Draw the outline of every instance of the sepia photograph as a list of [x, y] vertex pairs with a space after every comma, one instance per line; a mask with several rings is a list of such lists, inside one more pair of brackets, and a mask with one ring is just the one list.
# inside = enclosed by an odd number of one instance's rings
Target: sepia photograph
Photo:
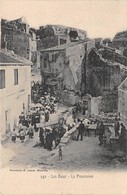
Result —
[[108, 1], [91, 0], [84, 1], [71, 0], [67, 1], [59, 0], [0, 0], [0, 122], [1, 144], [1, 157], [0, 161], [1, 169], [1, 187], [0, 191], [2, 195], [19, 195], [78, 194], [88, 195], [101, 194], [110, 194], [127, 195], [126, 181], [127, 163], [127, 1], [116, 0]]

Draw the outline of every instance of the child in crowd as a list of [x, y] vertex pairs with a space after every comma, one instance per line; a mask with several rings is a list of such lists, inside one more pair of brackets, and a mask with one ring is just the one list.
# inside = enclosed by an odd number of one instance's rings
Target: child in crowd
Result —
[[30, 126], [28, 130], [28, 132], [29, 138], [33, 138], [34, 134], [34, 129], [33, 124], [30, 124]]
[[62, 160], [62, 149], [60, 145], [59, 148], [59, 161]]
[[23, 129], [22, 128], [19, 134], [21, 142], [22, 144], [24, 142], [25, 138], [25, 133]]
[[14, 128], [13, 131], [11, 135], [11, 139], [15, 144], [17, 135]]

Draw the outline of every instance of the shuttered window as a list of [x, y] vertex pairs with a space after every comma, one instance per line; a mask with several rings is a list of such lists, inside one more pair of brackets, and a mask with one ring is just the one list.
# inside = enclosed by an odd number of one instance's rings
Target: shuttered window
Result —
[[14, 85], [18, 85], [18, 69], [14, 69]]
[[0, 70], [0, 89], [1, 89], [5, 88], [5, 70]]

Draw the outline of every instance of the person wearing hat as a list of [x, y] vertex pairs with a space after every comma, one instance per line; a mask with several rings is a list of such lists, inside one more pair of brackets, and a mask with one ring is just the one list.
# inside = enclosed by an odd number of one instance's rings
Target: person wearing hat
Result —
[[53, 142], [52, 134], [50, 130], [51, 129], [47, 129], [47, 130], [46, 140], [47, 150], [51, 151], [52, 149], [52, 140]]

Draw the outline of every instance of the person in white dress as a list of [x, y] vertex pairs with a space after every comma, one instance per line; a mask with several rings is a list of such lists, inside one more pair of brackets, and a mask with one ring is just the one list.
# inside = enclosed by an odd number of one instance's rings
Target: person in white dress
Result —
[[45, 116], [44, 112], [41, 111], [40, 116], [40, 123], [43, 124], [45, 123]]

